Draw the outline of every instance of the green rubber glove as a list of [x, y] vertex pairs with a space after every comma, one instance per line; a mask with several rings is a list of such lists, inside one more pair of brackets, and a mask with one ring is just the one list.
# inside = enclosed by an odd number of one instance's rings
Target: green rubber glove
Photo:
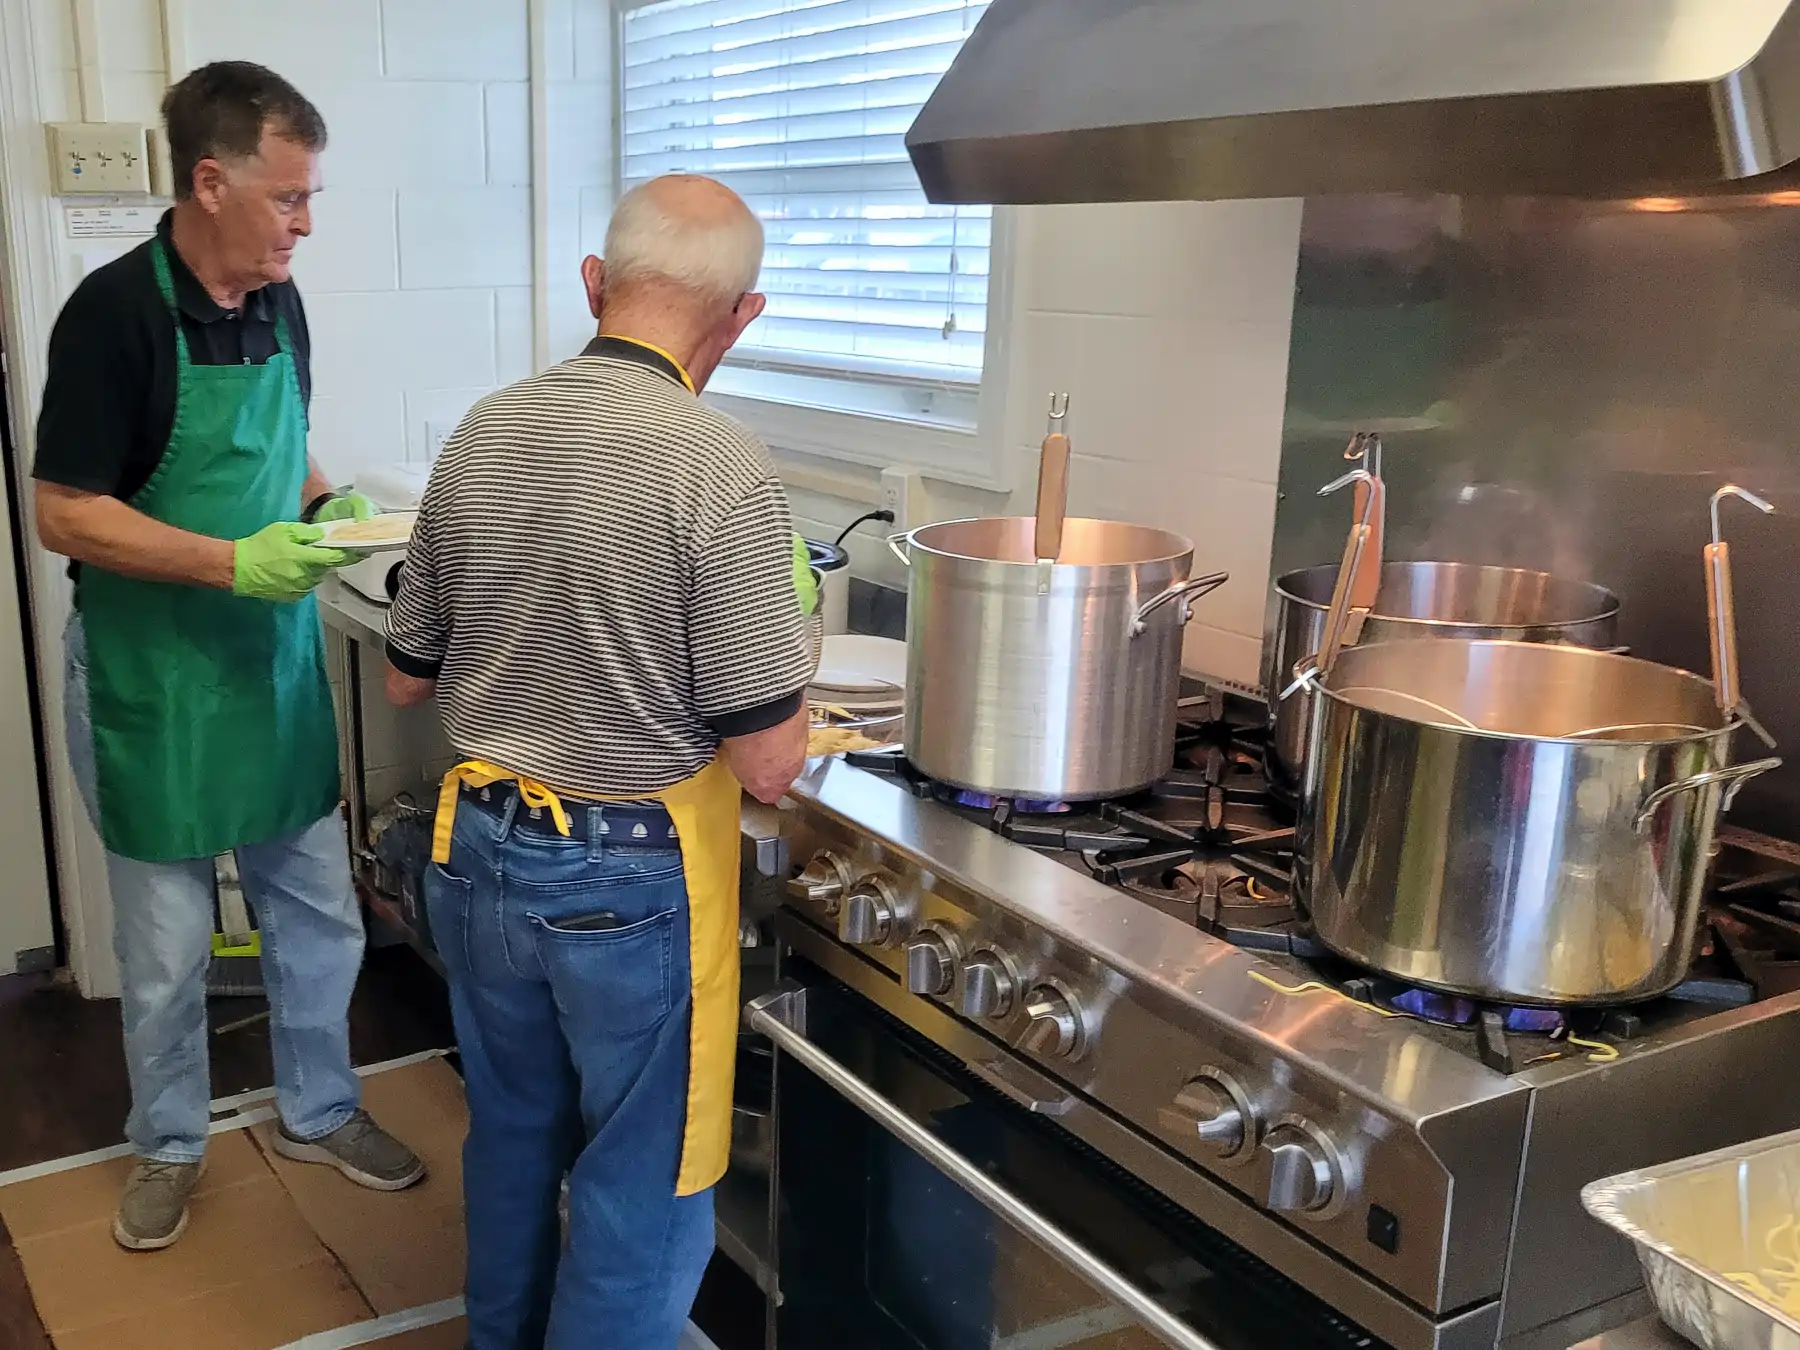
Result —
[[285, 602], [297, 601], [312, 591], [332, 570], [354, 561], [358, 555], [342, 550], [315, 546], [324, 533], [318, 526], [278, 521], [235, 543], [233, 594], [243, 597]]
[[351, 493], [347, 495], [333, 497], [322, 505], [313, 516], [314, 523], [342, 520], [364, 521], [378, 514], [380, 510], [373, 501], [360, 493]]
[[816, 610], [818, 602], [818, 584], [812, 568], [809, 549], [804, 540], [796, 534], [793, 538], [792, 567], [794, 587], [800, 602], [803, 615], [810, 618]]

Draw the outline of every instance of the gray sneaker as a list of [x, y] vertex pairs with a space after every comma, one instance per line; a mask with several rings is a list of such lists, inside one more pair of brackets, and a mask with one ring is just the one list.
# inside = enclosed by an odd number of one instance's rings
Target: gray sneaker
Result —
[[133, 1251], [152, 1251], [167, 1248], [180, 1238], [189, 1222], [188, 1201], [204, 1172], [204, 1163], [171, 1163], [139, 1158], [128, 1177], [113, 1227], [113, 1236], [120, 1247]]
[[378, 1191], [399, 1191], [416, 1183], [426, 1175], [426, 1163], [402, 1143], [381, 1129], [366, 1111], [358, 1109], [346, 1123], [331, 1134], [310, 1142], [295, 1139], [281, 1126], [271, 1138], [276, 1152], [292, 1161], [330, 1165], [357, 1184]]

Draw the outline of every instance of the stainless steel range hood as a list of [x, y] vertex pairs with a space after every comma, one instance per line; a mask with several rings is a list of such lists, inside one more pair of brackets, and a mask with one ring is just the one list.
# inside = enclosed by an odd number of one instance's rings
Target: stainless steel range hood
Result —
[[935, 201], [1015, 203], [1293, 196], [1354, 192], [1554, 193], [1593, 196], [1699, 191], [1777, 170], [1800, 157], [1800, 4], [1785, 0], [995, 0], [908, 133], [907, 145], [929, 196]]

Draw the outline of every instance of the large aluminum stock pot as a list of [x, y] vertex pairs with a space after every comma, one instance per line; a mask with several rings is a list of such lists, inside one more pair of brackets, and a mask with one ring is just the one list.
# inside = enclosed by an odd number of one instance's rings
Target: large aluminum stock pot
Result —
[[[1558, 642], [1605, 649], [1615, 642], [1619, 600], [1602, 586], [1565, 580], [1544, 572], [1452, 562], [1389, 562], [1381, 568], [1378, 598], [1357, 639], [1364, 645], [1431, 638], [1486, 638], [1535, 643]], [[1295, 793], [1304, 773], [1312, 698], [1279, 698], [1296, 664], [1320, 651], [1338, 567], [1333, 563], [1286, 573], [1274, 583], [1278, 601], [1270, 693], [1269, 769], [1277, 787]]]
[[1775, 759], [1729, 764], [1737, 718], [1720, 710], [1712, 683], [1699, 676], [1626, 656], [1575, 647], [1446, 638], [1429, 643], [1393, 642], [1342, 649], [1323, 676], [1311, 670], [1302, 679], [1316, 699], [1296, 851], [1296, 891], [1323, 943], [1351, 960], [1415, 984], [1503, 1004], [1617, 1004], [1657, 997], [1683, 980], [1696, 953], [1707, 868], [1717, 820], [1744, 781], [1779, 764]]
[[1051, 801], [1089, 800], [1124, 795], [1150, 786], [1172, 768], [1183, 633], [1191, 600], [1225, 582], [1223, 573], [1190, 580], [1192, 544], [1176, 534], [1126, 523], [1074, 518], [1066, 520], [1057, 561], [1037, 560], [1032, 516], [971, 519], [924, 526], [891, 541], [909, 569], [905, 751], [914, 766], [934, 779], [988, 795]]

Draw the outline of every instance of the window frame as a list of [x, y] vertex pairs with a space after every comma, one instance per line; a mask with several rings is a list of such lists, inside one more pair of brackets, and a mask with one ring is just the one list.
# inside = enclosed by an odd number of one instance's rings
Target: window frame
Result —
[[[1011, 487], [1005, 432], [1014, 322], [1015, 258], [1018, 224], [1014, 208], [996, 205], [992, 212], [982, 374], [973, 388], [977, 412], [971, 429], [734, 393], [706, 393], [706, 400], [745, 423], [775, 451], [878, 469], [896, 467], [920, 471], [938, 480], [1001, 492]], [[625, 80], [624, 20], [627, 14], [659, 0], [604, 0], [611, 12], [614, 74], [609, 132], [615, 202], [625, 191], [623, 140]], [[846, 385], [896, 384], [923, 391], [942, 387], [943, 381], [896, 376], [842, 376]], [[829, 375], [832, 368], [797, 358], [782, 363], [795, 369]], [[745, 364], [753, 368], [766, 364], [753, 359]], [[722, 365], [735, 364], [729, 352]]]

